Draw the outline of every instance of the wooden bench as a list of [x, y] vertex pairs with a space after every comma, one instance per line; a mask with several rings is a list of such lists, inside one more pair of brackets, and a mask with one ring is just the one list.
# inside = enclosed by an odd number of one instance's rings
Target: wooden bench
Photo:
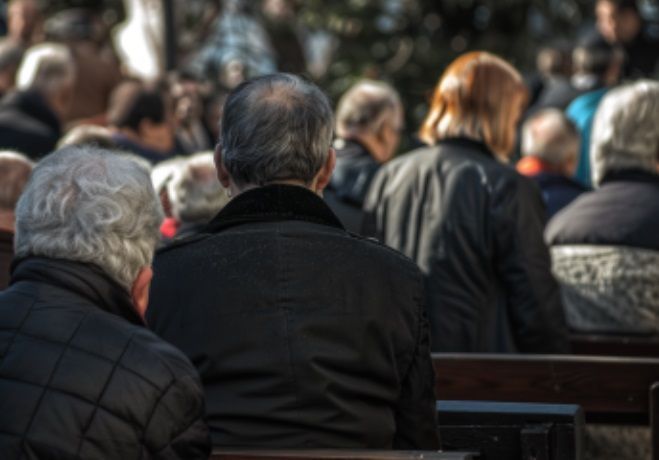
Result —
[[576, 404], [583, 407], [587, 423], [600, 423], [650, 426], [652, 431], [652, 445], [653, 459], [659, 460], [659, 359], [548, 355], [496, 355], [492, 354], [442, 353], [432, 355], [436, 374], [436, 394], [439, 400], [471, 400]]
[[609, 356], [644, 357], [659, 358], [659, 336], [655, 335], [627, 335], [605, 334], [594, 334], [572, 333], [570, 339], [573, 354], [578, 355]]
[[479, 457], [476, 453], [464, 452], [407, 451], [397, 451], [338, 449], [304, 450], [283, 449], [279, 450], [233, 449], [220, 449], [214, 451], [209, 460], [282, 460], [286, 459], [297, 460], [475, 460]]

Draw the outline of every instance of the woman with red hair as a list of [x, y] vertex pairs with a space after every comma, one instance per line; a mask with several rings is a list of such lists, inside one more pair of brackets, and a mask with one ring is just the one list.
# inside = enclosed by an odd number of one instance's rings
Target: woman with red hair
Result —
[[542, 236], [545, 218], [542, 199], [534, 184], [507, 165], [515, 143], [517, 122], [526, 104], [527, 92], [520, 75], [511, 65], [495, 55], [484, 52], [471, 52], [459, 57], [448, 67], [436, 86], [429, 111], [419, 133], [422, 140], [429, 145], [393, 161], [382, 168], [374, 180], [365, 204], [364, 232], [377, 238], [415, 260], [425, 274], [426, 306], [431, 325], [433, 351], [498, 352], [560, 352], [568, 350], [566, 326], [558, 287], [550, 272], [550, 258]]

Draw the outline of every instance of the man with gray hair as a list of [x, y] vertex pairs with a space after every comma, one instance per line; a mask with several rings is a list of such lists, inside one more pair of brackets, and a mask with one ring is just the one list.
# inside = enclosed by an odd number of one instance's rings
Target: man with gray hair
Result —
[[547, 208], [547, 218], [550, 218], [586, 190], [581, 184], [571, 179], [575, 172], [578, 161], [580, 138], [577, 128], [559, 109], [544, 109], [536, 113], [523, 123], [522, 130], [521, 152], [524, 157], [517, 163], [517, 171], [529, 177], [535, 181], [540, 188]]
[[336, 117], [336, 138], [333, 145], [337, 153], [336, 167], [325, 195], [326, 201], [349, 231], [359, 233], [361, 229], [362, 214], [361, 209], [371, 182], [380, 165], [390, 160], [398, 147], [403, 124], [403, 111], [398, 93], [389, 85], [383, 82], [368, 80], [362, 80], [350, 88], [339, 100]]
[[62, 133], [61, 125], [70, 105], [75, 79], [75, 68], [73, 58], [65, 46], [52, 43], [44, 43], [27, 49], [17, 75], [17, 90], [7, 95], [0, 103], [0, 148], [4, 148], [17, 150], [36, 160], [51, 152], [55, 147]]
[[207, 458], [211, 450], [204, 416], [204, 398], [198, 375], [185, 355], [143, 327], [152, 271], [150, 266], [162, 213], [147, 171], [135, 160], [102, 149], [69, 147], [50, 154], [36, 166], [16, 208], [15, 256], [10, 287], [0, 294], [0, 408], [0, 450], [5, 458], [98, 458], [115, 459], [138, 458]]
[[323, 448], [437, 449], [438, 445], [428, 327], [424, 311], [422, 277], [417, 267], [407, 258], [373, 241], [348, 234], [320, 196], [330, 180], [336, 156], [331, 146], [333, 120], [328, 100], [316, 86], [290, 74], [275, 74], [244, 82], [227, 96], [220, 137], [215, 156], [220, 181], [233, 197], [200, 234], [177, 242], [159, 252], [154, 264], [156, 270], [148, 315], [149, 325], [160, 335], [184, 351], [198, 367], [206, 390], [211, 435], [216, 446]]

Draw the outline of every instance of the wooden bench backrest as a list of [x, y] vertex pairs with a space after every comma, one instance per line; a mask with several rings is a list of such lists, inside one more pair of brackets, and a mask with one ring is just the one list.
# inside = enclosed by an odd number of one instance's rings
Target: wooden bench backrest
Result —
[[220, 449], [214, 451], [209, 460], [282, 460], [286, 459], [297, 460], [469, 460], [477, 458], [475, 453], [455, 452], [409, 451], [360, 450], [352, 449], [322, 449], [316, 450], [270, 449], [266, 450], [246, 449]]

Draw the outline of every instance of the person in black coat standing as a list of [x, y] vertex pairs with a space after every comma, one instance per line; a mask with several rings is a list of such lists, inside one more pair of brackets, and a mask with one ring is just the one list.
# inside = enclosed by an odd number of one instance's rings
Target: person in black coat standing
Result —
[[147, 323], [161, 336], [183, 350], [199, 369], [207, 396], [208, 418], [214, 445], [228, 447], [438, 449], [435, 413], [434, 377], [429, 350], [428, 324], [425, 318], [421, 275], [415, 265], [402, 255], [376, 243], [348, 233], [319, 195], [330, 180], [336, 156], [331, 146], [332, 114], [327, 99], [316, 86], [290, 74], [274, 74], [249, 81], [236, 88], [226, 100], [216, 158], [219, 179], [234, 197], [198, 235], [176, 242], [157, 253]]
[[459, 57], [447, 69], [436, 87], [431, 107], [421, 130], [421, 138], [431, 145], [394, 160], [382, 168], [375, 177], [365, 203], [365, 235], [372, 235], [415, 260], [424, 274], [433, 351], [559, 353], [568, 350], [567, 334], [558, 285], [551, 275], [549, 254], [542, 235], [545, 218], [543, 200], [534, 184], [505, 164], [515, 143], [515, 125], [523, 109], [526, 94], [520, 74], [502, 59], [485, 52], [472, 52]]
[[380, 165], [390, 160], [394, 155], [399, 144], [403, 123], [403, 111], [398, 93], [390, 86], [383, 82], [363, 80], [351, 87], [341, 98], [337, 106], [336, 121], [336, 138], [333, 143], [337, 153], [336, 166], [329, 184], [324, 194], [325, 200], [349, 231], [356, 233], [361, 231], [363, 202], [368, 191], [372, 180]]
[[210, 439], [204, 417], [204, 397], [197, 372], [185, 356], [143, 326], [152, 272], [150, 266], [162, 213], [147, 172], [139, 163], [112, 152], [89, 148], [69, 147], [51, 154], [36, 166], [16, 209], [15, 257], [10, 287], [0, 294], [0, 450], [3, 459], [45, 458], [54, 459], [89, 458], [117, 459], [164, 458], [206, 459], [210, 453]]
[[17, 75], [17, 90], [9, 93], [0, 102], [0, 148], [15, 150], [26, 155], [33, 160], [37, 160], [53, 151], [62, 133], [62, 121], [70, 106], [75, 78], [75, 66], [72, 56], [65, 46], [52, 43], [43, 43], [29, 49], [25, 54]]

